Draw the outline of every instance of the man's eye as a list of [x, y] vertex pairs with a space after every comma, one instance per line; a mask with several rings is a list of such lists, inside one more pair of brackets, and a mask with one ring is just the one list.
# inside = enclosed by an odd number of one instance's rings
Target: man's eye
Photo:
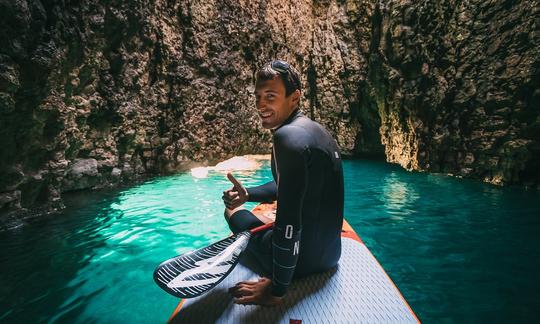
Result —
[[272, 100], [274, 99], [274, 95], [270, 94], [265, 97], [267, 98], [265, 99]]

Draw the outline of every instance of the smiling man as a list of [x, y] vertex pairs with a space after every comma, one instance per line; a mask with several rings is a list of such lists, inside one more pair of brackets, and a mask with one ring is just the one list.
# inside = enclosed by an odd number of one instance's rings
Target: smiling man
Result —
[[245, 304], [276, 305], [281, 302], [293, 277], [299, 277], [327, 270], [337, 265], [341, 252], [341, 242], [340, 235], [343, 219], [343, 178], [340, 152], [333, 138], [322, 126], [303, 115], [299, 108], [301, 89], [300, 79], [297, 71], [285, 61], [276, 60], [264, 65], [256, 74], [256, 105], [263, 127], [273, 132], [273, 147], [271, 166], [274, 180], [263, 185], [247, 189], [230, 174], [227, 176], [234, 186], [224, 192], [223, 199], [226, 206], [225, 216], [232, 231], [236, 233], [259, 226], [273, 220], [262, 216], [258, 218], [242, 206], [246, 201], [263, 202], [277, 200], [277, 209], [273, 229], [255, 236], [250, 243], [249, 250], [253, 252], [265, 270], [273, 279], [263, 278], [255, 282], [240, 282], [230, 289], [236, 303]]

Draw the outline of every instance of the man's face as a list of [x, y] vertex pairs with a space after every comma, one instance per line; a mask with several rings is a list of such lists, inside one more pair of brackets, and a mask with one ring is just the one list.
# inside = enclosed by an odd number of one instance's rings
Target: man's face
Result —
[[263, 128], [268, 129], [272, 129], [281, 125], [290, 115], [298, 103], [300, 92], [298, 89], [287, 97], [285, 96], [286, 92], [283, 80], [278, 76], [274, 78], [274, 79], [257, 83], [255, 91], [256, 105], [259, 115], [261, 118]]

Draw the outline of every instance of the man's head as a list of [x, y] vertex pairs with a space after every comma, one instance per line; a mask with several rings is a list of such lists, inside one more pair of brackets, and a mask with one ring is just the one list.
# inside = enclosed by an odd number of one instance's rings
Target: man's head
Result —
[[272, 129], [281, 125], [290, 115], [295, 110], [299, 103], [301, 86], [298, 72], [286, 62], [278, 59], [264, 65], [256, 74], [256, 88], [255, 90], [256, 104], [262, 122], [262, 126], [267, 129]]

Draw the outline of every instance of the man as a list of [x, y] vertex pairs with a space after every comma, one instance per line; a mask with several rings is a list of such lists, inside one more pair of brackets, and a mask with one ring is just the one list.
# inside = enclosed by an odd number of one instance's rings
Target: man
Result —
[[286, 62], [277, 59], [262, 67], [256, 74], [256, 104], [263, 127], [273, 131], [273, 149], [271, 162], [274, 181], [257, 187], [245, 189], [230, 173], [228, 177], [234, 187], [224, 192], [223, 199], [226, 206], [225, 215], [231, 229], [235, 233], [267, 223], [272, 220], [264, 217], [258, 218], [251, 212], [241, 207], [247, 201], [263, 202], [277, 200], [277, 210], [273, 229], [255, 236], [250, 243], [250, 250], [256, 254], [266, 272], [272, 273], [272, 279], [262, 278], [255, 282], [240, 282], [230, 289], [236, 303], [243, 304], [277, 305], [281, 302], [293, 277], [298, 277], [327, 270], [337, 265], [341, 252], [341, 240], [340, 235], [343, 219], [343, 176], [339, 149], [331, 136], [322, 126], [303, 115], [298, 108], [301, 88], [299, 76], [295, 69]]

